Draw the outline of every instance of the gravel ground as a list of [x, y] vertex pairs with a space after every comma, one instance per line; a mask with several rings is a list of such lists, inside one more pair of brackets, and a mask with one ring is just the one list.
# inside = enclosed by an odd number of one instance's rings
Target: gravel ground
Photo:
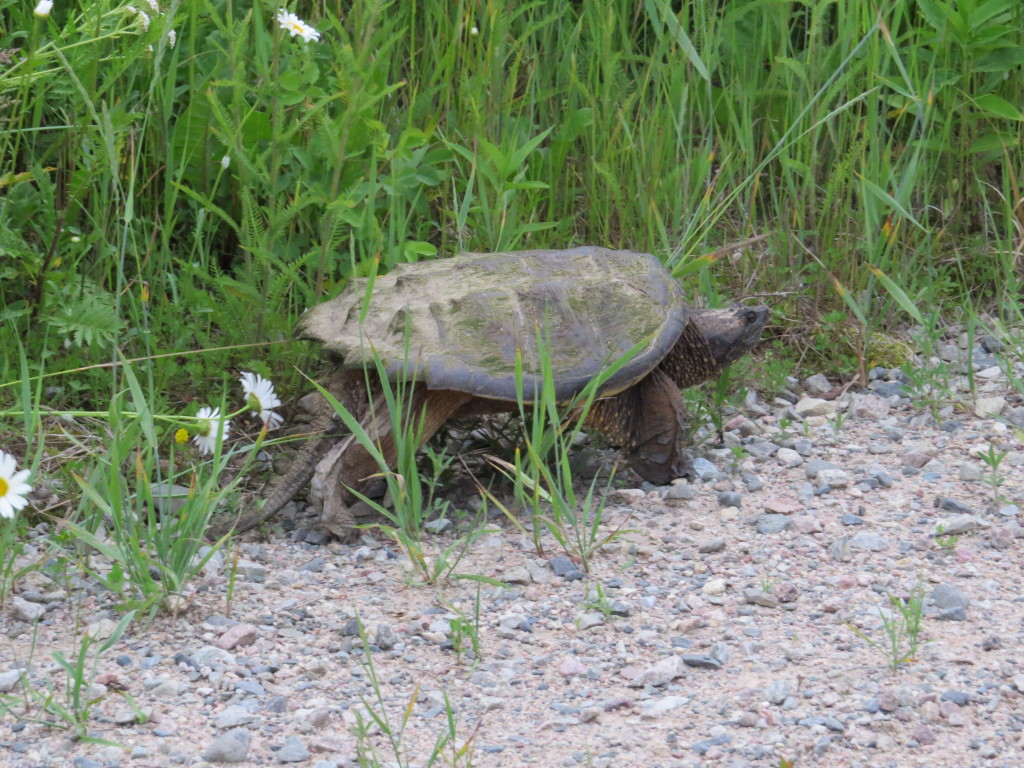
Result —
[[[1024, 451], [1013, 425], [1024, 417], [997, 368], [980, 376], [974, 411], [948, 409], [938, 424], [913, 404], [897, 375], [878, 370], [870, 391], [837, 394], [821, 376], [795, 386], [792, 401], [756, 402], [729, 422], [727, 438], [744, 451], [714, 450], [698, 463], [701, 481], [612, 493], [605, 526], [632, 530], [595, 557], [589, 577], [553, 547], [540, 557], [528, 537], [498, 519], [471, 548], [457, 570], [501, 580], [506, 586], [479, 585], [479, 659], [457, 631], [460, 616], [472, 625], [478, 582], [462, 581], [419, 587], [395, 546], [367, 535], [356, 544], [322, 543], [300, 529], [271, 541], [242, 543], [233, 600], [226, 602], [228, 570], [219, 554], [180, 615], [135, 625], [98, 660], [91, 734], [120, 746], [75, 743], [43, 724], [0, 720], [0, 764], [19, 768], [194, 765], [235, 761], [257, 766], [289, 762], [318, 767], [357, 765], [356, 744], [375, 745], [382, 765], [400, 764], [366, 707], [384, 715], [401, 738], [401, 765], [424, 765], [453, 715], [457, 748], [472, 739], [472, 761], [445, 748], [443, 764], [490, 766], [780, 766], [982, 766], [1024, 766], [1024, 665], [1020, 506], [1024, 493]], [[0, 617], [0, 693], [51, 680], [62, 697], [64, 684], [50, 652], [75, 653], [75, 626], [103, 635], [118, 617], [101, 591], [67, 593], [33, 573]], [[900, 621], [891, 598], [924, 597], [919, 649], [892, 672], [883, 623]], [[1006, 451], [995, 489], [981, 453]], [[128, 691], [150, 719], [139, 725], [117, 690]], [[371, 684], [368, 655], [378, 682], [379, 701]]]

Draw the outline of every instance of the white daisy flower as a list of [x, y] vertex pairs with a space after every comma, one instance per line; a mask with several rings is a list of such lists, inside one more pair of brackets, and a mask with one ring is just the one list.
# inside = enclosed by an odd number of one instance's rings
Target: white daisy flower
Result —
[[277, 14], [277, 20], [281, 28], [289, 32], [292, 37], [301, 36], [305, 42], [311, 42], [319, 40], [320, 36], [320, 32], [300, 19], [298, 16], [283, 9], [280, 9]]
[[28, 502], [26, 496], [31, 490], [31, 486], [25, 482], [31, 474], [29, 470], [17, 471], [16, 461], [14, 457], [0, 450], [0, 517], [13, 518], [16, 512], [24, 508]]
[[35, 7], [33, 12], [36, 17], [44, 20], [48, 18], [55, 3], [51, 0], [41, 0]]
[[229, 168], [231, 160], [230, 155], [225, 154], [220, 160], [220, 164], [222, 168], [226, 170]]
[[198, 421], [195, 428], [196, 432], [192, 440], [203, 455], [208, 455], [214, 452], [217, 444], [219, 431], [221, 440], [227, 439], [230, 429], [230, 421], [222, 419], [219, 408], [202, 407], [197, 414]]
[[249, 372], [241, 372], [240, 381], [248, 406], [251, 410], [259, 412], [260, 419], [267, 425], [268, 429], [273, 429], [283, 423], [283, 417], [271, 410], [281, 406], [282, 402], [276, 394], [272, 382], [255, 373]]

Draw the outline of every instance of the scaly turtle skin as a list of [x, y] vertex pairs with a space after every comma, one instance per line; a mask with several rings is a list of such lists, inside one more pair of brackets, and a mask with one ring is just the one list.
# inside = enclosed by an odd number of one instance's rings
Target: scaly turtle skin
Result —
[[[629, 360], [604, 383], [585, 423], [622, 448], [633, 470], [654, 484], [664, 484], [691, 471], [683, 443], [683, 407], [680, 390], [718, 375], [724, 367], [752, 349], [770, 313], [766, 307], [699, 310], [686, 308], [680, 286], [653, 255], [593, 247], [568, 249], [485, 254], [463, 253], [449, 259], [398, 265], [387, 275], [353, 281], [341, 295], [310, 310], [299, 323], [298, 336], [319, 342], [334, 364], [322, 383], [379, 441], [389, 464], [395, 459], [389, 416], [380, 391], [366, 393], [366, 368], [376, 380], [375, 356], [382, 362], [389, 377], [413, 379], [413, 413], [424, 413], [423, 442], [451, 418], [516, 410], [516, 358], [520, 355], [524, 398], [528, 403], [541, 386], [540, 348], [547, 350], [557, 399], [568, 402], [595, 376], [626, 356]], [[341, 436], [340, 421], [323, 397], [318, 400], [311, 429], [322, 437], [308, 441], [259, 513], [241, 521], [235, 530], [247, 530], [272, 516], [312, 478], [325, 489], [323, 526], [341, 537], [351, 532], [353, 488], [380, 469], [352, 435]]]

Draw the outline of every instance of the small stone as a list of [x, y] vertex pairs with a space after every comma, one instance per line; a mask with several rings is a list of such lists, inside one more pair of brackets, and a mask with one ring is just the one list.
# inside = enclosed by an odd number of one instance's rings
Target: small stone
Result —
[[703, 585], [702, 590], [704, 594], [716, 596], [724, 594], [727, 587], [727, 583], [725, 579], [712, 579]]
[[793, 582], [787, 581], [777, 583], [772, 590], [774, 596], [782, 603], [789, 603], [796, 602], [800, 596], [800, 588]]
[[192, 654], [192, 659], [198, 666], [230, 665], [235, 663], [235, 656], [224, 649], [213, 646], [205, 646]]
[[779, 514], [766, 514], [758, 516], [756, 527], [757, 531], [762, 534], [771, 534], [778, 533], [787, 529], [790, 524], [790, 520], [787, 515]]
[[941, 497], [939, 500], [939, 505], [943, 510], [964, 514], [970, 514], [973, 510], [966, 504], [951, 497]]
[[18, 683], [23, 674], [24, 674], [22, 670], [14, 669], [6, 672], [0, 673], [0, 693], [7, 693], [13, 690]]
[[239, 763], [247, 760], [252, 736], [251, 732], [245, 728], [234, 728], [218, 736], [212, 741], [202, 755], [202, 759], [215, 763]]
[[751, 587], [743, 590], [744, 601], [750, 604], [754, 604], [769, 608], [774, 608], [778, 606], [779, 600], [772, 594], [761, 589]]
[[933, 589], [929, 596], [929, 600], [939, 611], [937, 618], [942, 620], [961, 621], [966, 620], [966, 610], [970, 603], [969, 597], [962, 591], [954, 586], [946, 584], [940, 584]]
[[648, 719], [660, 716], [679, 707], [684, 706], [691, 702], [688, 698], [680, 696], [666, 696], [658, 699], [641, 701], [640, 703], [641, 717]]
[[928, 726], [923, 723], [916, 724], [910, 734], [914, 740], [923, 746], [930, 746], [935, 743], [935, 733]]
[[17, 620], [29, 623], [34, 623], [43, 617], [46, 612], [46, 606], [28, 601], [19, 596], [14, 596], [11, 603], [10, 611], [13, 617]]
[[889, 549], [890, 545], [887, 538], [879, 534], [868, 531], [864, 531], [856, 534], [849, 539], [849, 547], [854, 550], [879, 551], [884, 551]]
[[374, 642], [376, 646], [383, 650], [391, 650], [398, 642], [397, 637], [391, 625], [384, 623], [378, 623]]
[[250, 710], [243, 706], [239, 705], [232, 705], [227, 707], [216, 715], [213, 721], [214, 727], [222, 729], [232, 729], [255, 722], [257, 718]]
[[791, 528], [795, 533], [804, 534], [810, 534], [823, 531], [822, 525], [817, 518], [809, 515], [794, 515], [791, 519]]
[[728, 491], [718, 493], [717, 500], [720, 507], [740, 507], [742, 503], [742, 497], [740, 493]]
[[950, 519], [938, 522], [935, 527], [935, 536], [947, 536], [960, 535], [976, 529], [983, 523], [975, 516], [968, 514], [962, 514]]
[[680, 482], [674, 481], [671, 485], [666, 488], [664, 495], [664, 499], [681, 500], [689, 500], [693, 499], [695, 495], [692, 486], [685, 482]]
[[719, 734], [717, 736], [697, 742], [691, 745], [691, 749], [699, 755], [704, 755], [710, 751], [713, 747], [720, 746], [730, 743], [731, 739], [727, 734]]
[[848, 474], [842, 469], [830, 469], [822, 469], [818, 474], [817, 479], [819, 482], [834, 488], [839, 488], [846, 487], [849, 482]]
[[104, 618], [89, 624], [86, 629], [86, 635], [95, 640], [104, 640], [110, 638], [117, 629], [118, 624], [112, 620]]
[[685, 665], [696, 668], [707, 669], [720, 669], [723, 663], [712, 656], [704, 654], [683, 654], [681, 657]]
[[958, 476], [959, 481], [980, 481], [983, 476], [983, 469], [979, 464], [966, 462], [960, 465]]
[[565, 677], [570, 677], [586, 673], [586, 668], [576, 657], [567, 657], [560, 663], [558, 668], [559, 674]]
[[656, 687], [664, 685], [681, 676], [685, 673], [685, 664], [679, 656], [672, 655], [664, 658], [660, 661], [640, 672], [634, 679], [629, 682], [629, 686], [639, 688], [649, 685]]
[[763, 502], [763, 507], [766, 512], [784, 515], [790, 515], [803, 511], [804, 505], [794, 499], [775, 496], [765, 498]]
[[996, 396], [994, 397], [980, 397], [976, 399], [974, 411], [979, 418], [1000, 416], [1007, 407], [1007, 400], [1002, 397]]
[[817, 373], [807, 378], [802, 382], [805, 389], [810, 395], [822, 395], [827, 393], [832, 390], [832, 385], [827, 376], [821, 373]]
[[820, 459], [813, 459], [808, 461], [805, 470], [805, 477], [810, 480], [816, 479], [821, 471], [829, 469], [841, 469], [834, 464], [828, 461]]
[[712, 463], [703, 457], [699, 457], [693, 460], [693, 471], [702, 481], [708, 481], [717, 477], [720, 473], [717, 467]]
[[559, 555], [550, 559], [548, 564], [555, 574], [567, 581], [582, 580], [585, 576], [576, 566], [570, 558], [564, 555]]
[[265, 581], [266, 575], [266, 567], [259, 563], [244, 559], [239, 559], [235, 566], [235, 572], [238, 578], [248, 581], [259, 583]]
[[302, 741], [297, 737], [287, 737], [281, 748], [277, 751], [276, 760], [281, 763], [300, 762], [309, 759], [310, 754]]
[[238, 646], [245, 646], [252, 645], [258, 636], [259, 632], [258, 628], [251, 624], [238, 624], [229, 628], [216, 642], [216, 648], [223, 650], [231, 650]]
[[889, 400], [876, 394], [866, 394], [862, 395], [855, 395], [850, 406], [850, 412], [855, 418], [865, 419], [880, 420], [886, 418], [890, 412], [891, 406]]
[[784, 468], [794, 468], [799, 466], [804, 463], [804, 458], [796, 451], [792, 449], [783, 447], [778, 449], [775, 455], [777, 463]]
[[726, 546], [726, 540], [723, 538], [717, 538], [701, 543], [698, 547], [698, 552], [704, 554], [719, 552], [725, 550]]
[[765, 697], [768, 702], [775, 705], [781, 705], [790, 694], [789, 682], [783, 679], [775, 681], [768, 686], [765, 691]]
[[836, 412], [837, 406], [834, 401], [829, 401], [816, 398], [803, 398], [796, 403], [793, 407], [795, 413], [801, 418], [805, 418], [817, 416], [827, 416]]

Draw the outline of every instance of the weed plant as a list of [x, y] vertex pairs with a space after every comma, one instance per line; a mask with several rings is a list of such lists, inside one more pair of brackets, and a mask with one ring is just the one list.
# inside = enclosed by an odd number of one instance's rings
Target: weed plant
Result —
[[918, 583], [907, 598], [889, 594], [889, 609], [879, 607], [879, 615], [882, 627], [882, 638], [875, 640], [851, 625], [848, 625], [855, 634], [884, 655], [890, 669], [894, 674], [898, 672], [902, 665], [913, 662], [920, 647], [921, 641], [920, 635], [923, 617], [924, 587]]

